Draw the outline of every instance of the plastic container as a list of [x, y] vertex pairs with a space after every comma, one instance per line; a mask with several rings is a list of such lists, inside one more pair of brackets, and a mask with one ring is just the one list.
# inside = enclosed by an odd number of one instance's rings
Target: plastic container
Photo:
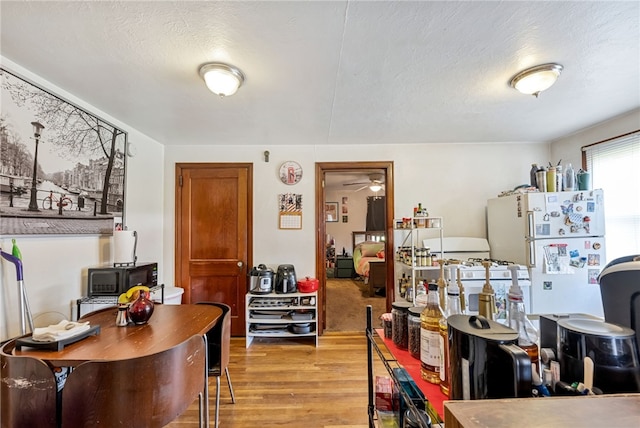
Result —
[[[181, 305], [182, 295], [184, 293], [184, 289], [179, 287], [164, 287], [164, 304], [171, 305]], [[151, 294], [151, 300], [157, 303], [162, 303], [162, 290], [155, 290], [149, 294]]]

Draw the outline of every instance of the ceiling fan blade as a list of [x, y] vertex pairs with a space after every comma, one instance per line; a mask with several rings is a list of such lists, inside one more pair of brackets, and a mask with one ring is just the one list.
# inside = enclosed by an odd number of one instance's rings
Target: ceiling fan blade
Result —
[[352, 183], [344, 183], [343, 186], [360, 185], [367, 185], [370, 183], [368, 182], [354, 182]]

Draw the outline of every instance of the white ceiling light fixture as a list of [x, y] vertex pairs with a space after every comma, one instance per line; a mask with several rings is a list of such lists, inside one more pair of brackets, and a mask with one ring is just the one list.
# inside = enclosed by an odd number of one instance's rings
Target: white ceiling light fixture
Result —
[[381, 190], [382, 188], [382, 187], [381, 183], [377, 181], [373, 181], [369, 187], [370, 190], [374, 192], [377, 192]]
[[538, 97], [540, 93], [553, 85], [560, 75], [563, 69], [562, 65], [554, 63], [549, 63], [533, 67], [520, 72], [513, 77], [509, 82], [510, 86], [522, 93]]
[[243, 83], [245, 78], [243, 73], [236, 67], [222, 63], [206, 63], [200, 67], [199, 72], [200, 76], [204, 79], [208, 88], [214, 93], [222, 97], [233, 95]]

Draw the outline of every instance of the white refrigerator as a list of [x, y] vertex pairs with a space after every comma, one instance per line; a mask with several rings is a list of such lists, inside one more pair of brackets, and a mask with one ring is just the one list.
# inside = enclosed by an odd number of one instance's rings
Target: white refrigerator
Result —
[[603, 307], [597, 278], [605, 263], [604, 214], [602, 190], [517, 194], [489, 199], [487, 209], [488, 236], [491, 258], [525, 265], [529, 268], [531, 284], [531, 312], [537, 314], [584, 313], [603, 317]]

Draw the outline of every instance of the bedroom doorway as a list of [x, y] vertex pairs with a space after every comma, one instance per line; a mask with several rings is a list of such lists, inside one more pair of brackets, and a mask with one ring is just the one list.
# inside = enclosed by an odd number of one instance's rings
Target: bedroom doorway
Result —
[[[364, 320], [365, 306], [373, 302], [367, 298], [365, 291], [368, 287], [354, 275], [350, 278], [348, 272], [344, 270], [344, 259], [338, 275], [339, 268], [328, 264], [328, 251], [327, 224], [332, 229], [339, 225], [342, 230], [340, 243], [333, 248], [337, 256], [342, 254], [344, 246], [348, 258], [353, 250], [352, 232], [364, 232], [367, 226], [362, 222], [351, 222], [351, 209], [347, 200], [343, 201], [336, 192], [327, 189], [327, 182], [336, 176], [352, 176], [354, 180], [345, 180], [342, 184], [346, 195], [357, 194], [356, 190], [365, 188], [372, 184], [381, 184], [384, 188], [384, 202], [385, 217], [384, 224], [378, 227], [386, 234], [382, 247], [385, 255], [393, 255], [393, 212], [394, 202], [393, 161], [376, 161], [372, 162], [332, 162], [316, 164], [316, 269], [319, 281], [319, 333], [322, 334], [324, 330], [336, 331], [327, 321], [327, 313], [335, 309], [331, 305], [336, 306], [336, 297], [330, 298], [336, 286], [345, 288], [342, 292], [352, 293], [354, 289], [359, 289], [357, 299], [346, 298], [354, 303], [349, 306], [363, 315], [358, 321]], [[382, 308], [385, 312], [390, 309], [393, 298], [393, 256], [384, 258], [387, 268], [378, 279], [384, 288], [385, 299], [378, 297], [372, 306]], [[348, 231], [348, 243], [344, 230], [349, 227], [356, 228]], [[347, 319], [344, 326], [354, 325]], [[338, 200], [327, 200], [327, 194]], [[342, 307], [338, 306], [336, 311], [343, 313]], [[345, 301], [338, 296], [338, 301]]]

